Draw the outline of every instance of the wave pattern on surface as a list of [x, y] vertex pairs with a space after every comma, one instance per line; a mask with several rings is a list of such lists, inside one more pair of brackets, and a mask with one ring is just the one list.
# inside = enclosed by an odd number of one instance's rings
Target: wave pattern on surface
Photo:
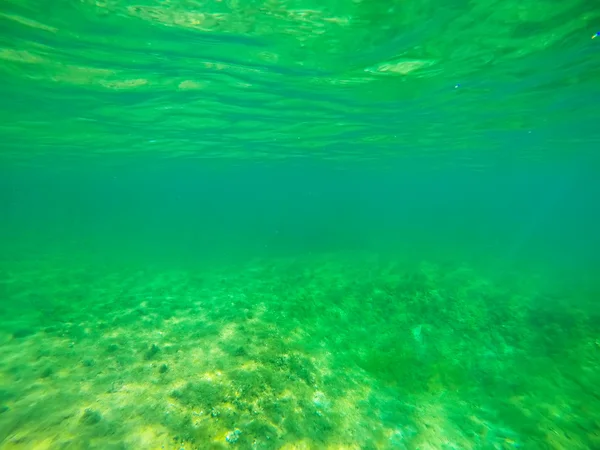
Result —
[[600, 13], [581, 0], [558, 5], [550, 0], [530, 0], [526, 2], [459, 1], [450, 6], [438, 0], [313, 2], [306, 1], [147, 1], [143, 3], [101, 0], [63, 1], [50, 3], [5, 1], [0, 10], [0, 94], [5, 100], [0, 111], [1, 158], [5, 160], [21, 160], [38, 155], [71, 158], [112, 154], [149, 155], [172, 158], [227, 158], [276, 159], [298, 157], [362, 160], [405, 155], [427, 158], [449, 155], [464, 165], [485, 154], [510, 158], [542, 159], [566, 153], [591, 151], [600, 140], [593, 122], [591, 95], [600, 95], [600, 41], [589, 39], [600, 20]]

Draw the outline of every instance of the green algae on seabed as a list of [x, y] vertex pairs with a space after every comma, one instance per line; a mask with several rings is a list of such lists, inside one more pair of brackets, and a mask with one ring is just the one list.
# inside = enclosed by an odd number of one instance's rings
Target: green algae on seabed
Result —
[[[202, 269], [202, 283], [191, 285], [192, 272], [98, 273], [87, 297], [70, 304], [77, 318], [70, 322], [40, 315], [29, 324], [38, 332], [6, 340], [0, 350], [0, 431], [5, 449], [62, 448], [224, 448], [235, 443], [240, 448], [543, 448], [587, 449], [598, 445], [599, 401], [591, 394], [600, 381], [598, 371], [600, 351], [597, 341], [598, 326], [578, 302], [577, 293], [554, 301], [550, 310], [546, 295], [522, 273], [501, 286], [466, 267], [425, 264], [414, 268], [366, 257], [346, 259], [334, 255], [313, 259], [256, 261], [244, 267]], [[20, 286], [32, 288], [30, 279], [19, 279]], [[52, 371], [43, 374], [51, 360]]]

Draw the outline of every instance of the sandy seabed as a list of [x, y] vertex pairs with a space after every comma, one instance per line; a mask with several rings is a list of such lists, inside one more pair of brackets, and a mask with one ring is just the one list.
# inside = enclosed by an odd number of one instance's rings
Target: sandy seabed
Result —
[[259, 260], [237, 265], [181, 270], [88, 268], [84, 265], [58, 266], [46, 263], [3, 266], [0, 282], [2, 297], [0, 332], [0, 449], [209, 449], [213, 448], [284, 449], [600, 449], [600, 320], [588, 290], [551, 292], [530, 277], [493, 279], [461, 264], [402, 264], [388, 259], [327, 255], [302, 259]]

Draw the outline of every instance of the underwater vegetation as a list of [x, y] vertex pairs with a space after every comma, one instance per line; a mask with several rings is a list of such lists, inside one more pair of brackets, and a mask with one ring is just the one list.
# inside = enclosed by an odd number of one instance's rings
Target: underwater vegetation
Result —
[[[596, 387], [600, 382], [600, 321], [585, 288], [551, 291], [522, 273], [504, 277], [502, 283], [463, 265], [422, 263], [410, 265], [374, 257], [348, 258], [332, 255], [302, 259], [258, 260], [241, 266], [199, 268], [195, 271], [95, 272], [83, 285], [75, 268], [64, 285], [66, 266], [56, 270], [41, 284], [14, 273], [0, 281], [9, 301], [0, 328], [0, 449], [77, 449], [334, 448], [395, 449], [560, 448], [579, 449], [600, 448], [600, 400]], [[23, 311], [26, 298], [33, 306]]]

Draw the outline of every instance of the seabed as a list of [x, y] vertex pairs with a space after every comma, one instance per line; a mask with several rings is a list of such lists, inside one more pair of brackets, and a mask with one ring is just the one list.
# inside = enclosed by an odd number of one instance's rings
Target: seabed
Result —
[[0, 329], [0, 449], [7, 449], [272, 449], [600, 449], [600, 322], [586, 291], [545, 292], [530, 276], [508, 276], [500, 282], [462, 264], [403, 264], [388, 259], [326, 255], [301, 259], [264, 259], [236, 265], [177, 270], [68, 266], [50, 262], [3, 266], [0, 286], [3, 298]]

